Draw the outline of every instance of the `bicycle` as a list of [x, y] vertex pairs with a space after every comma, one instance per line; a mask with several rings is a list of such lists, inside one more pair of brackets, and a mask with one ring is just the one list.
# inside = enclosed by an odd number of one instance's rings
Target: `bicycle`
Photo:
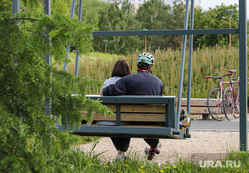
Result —
[[221, 76], [215, 77], [211, 76], [207, 76], [206, 79], [214, 78], [215, 79], [220, 79], [219, 88], [215, 88], [211, 90], [208, 96], [207, 101], [207, 106], [209, 113], [213, 119], [214, 119], [218, 121], [223, 121], [226, 117], [224, 113], [224, 106], [223, 99], [224, 89], [223, 84], [230, 84], [230, 82], [223, 82], [222, 79], [224, 76], [228, 76], [232, 75], [232, 73], [228, 73], [226, 74]]
[[[224, 111], [225, 115], [228, 120], [232, 120], [234, 116], [234, 118], [238, 118], [239, 116], [239, 104], [240, 106], [239, 93], [240, 89], [238, 85], [238, 87], [234, 87], [234, 83], [238, 83], [239, 85], [239, 77], [233, 78], [232, 79], [232, 75], [231, 74], [230, 79], [229, 87], [228, 87], [224, 90], [223, 101], [224, 99], [223, 105], [224, 103]], [[234, 73], [236, 73], [236, 70], [230, 70], [229, 72], [233, 74]]]

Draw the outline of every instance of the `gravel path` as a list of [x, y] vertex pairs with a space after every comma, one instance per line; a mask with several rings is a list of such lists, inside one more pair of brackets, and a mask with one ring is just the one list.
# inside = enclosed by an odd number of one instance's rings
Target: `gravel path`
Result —
[[[167, 139], [159, 139], [162, 144], [161, 153], [154, 158], [153, 162], [159, 163], [163, 163], [167, 161], [172, 162], [176, 162], [179, 158], [183, 158], [191, 161], [191, 154], [198, 153], [217, 153], [218, 156], [221, 153], [226, 153], [230, 151], [239, 151], [239, 132], [212, 132], [194, 131], [190, 131], [191, 138], [183, 140]], [[105, 137], [100, 139], [93, 151], [93, 154], [98, 154], [103, 152], [105, 153], [100, 156], [101, 160], [111, 161], [115, 159], [117, 152], [114, 147], [110, 139]], [[144, 152], [144, 148], [148, 146], [144, 140], [140, 138], [132, 138], [128, 152], [129, 158], [139, 158], [142, 160], [146, 159]], [[93, 143], [90, 143], [79, 146], [83, 151], [87, 152], [91, 152], [94, 145]]]

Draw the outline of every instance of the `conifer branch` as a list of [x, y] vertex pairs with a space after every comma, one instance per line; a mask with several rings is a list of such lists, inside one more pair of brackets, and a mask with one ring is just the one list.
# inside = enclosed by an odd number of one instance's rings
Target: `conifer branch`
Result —
[[16, 149], [16, 147], [17, 145], [16, 144], [13, 150], [13, 157]]
[[38, 20], [34, 18], [22, 17], [13, 17], [9, 20], [27, 20], [36, 21]]
[[[39, 119], [51, 130], [51, 127], [40, 117], [34, 114], [35, 117]], [[18, 104], [24, 106], [22, 107], [26, 108], [27, 111], [27, 106], [20, 102], [16, 99], [12, 98], [12, 100]], [[9, 94], [8, 94], [5, 90], [5, 94], [9, 96], [11, 95]], [[28, 112], [30, 112], [29, 110]]]
[[12, 125], [10, 126], [17, 131], [19, 133], [21, 133], [19, 130]]
[[41, 120], [49, 129], [50, 131], [51, 129], [51, 127], [40, 117], [34, 114], [34, 116]]
[[1, 50], [10, 54], [15, 55], [13, 56], [18, 56], [18, 55], [12, 52], [10, 52], [4, 49], [0, 49]]
[[13, 21], [11, 21], [11, 23], [12, 25], [15, 30], [16, 32], [17, 30], [17, 28], [15, 26]]
[[60, 162], [63, 157], [64, 157], [66, 153], [64, 153], [62, 157], [57, 161]]

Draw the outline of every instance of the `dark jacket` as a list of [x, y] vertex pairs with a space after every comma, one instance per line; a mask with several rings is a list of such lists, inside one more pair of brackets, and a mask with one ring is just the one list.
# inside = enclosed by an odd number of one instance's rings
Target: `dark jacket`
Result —
[[119, 80], [114, 84], [110, 85], [103, 89], [103, 95], [107, 96], [126, 95], [162, 95], [163, 91], [163, 85], [161, 80], [157, 77], [149, 73], [143, 72], [139, 72], [139, 73], [128, 75], [124, 77]]

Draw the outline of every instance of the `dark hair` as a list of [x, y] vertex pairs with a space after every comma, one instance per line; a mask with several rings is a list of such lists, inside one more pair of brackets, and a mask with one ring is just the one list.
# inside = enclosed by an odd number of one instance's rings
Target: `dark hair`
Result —
[[138, 68], [142, 70], [149, 70], [150, 69], [150, 65], [145, 63], [139, 62], [137, 65]]
[[125, 76], [129, 74], [131, 74], [131, 70], [129, 64], [126, 60], [122, 59], [120, 60], [119, 60], [116, 62], [112, 71], [112, 78], [113, 76], [117, 76], [121, 77]]
[[138, 70], [136, 71], [143, 70], [148, 70], [152, 75], [152, 72], [151, 67], [153, 66], [145, 63], [140, 62], [137, 64]]

